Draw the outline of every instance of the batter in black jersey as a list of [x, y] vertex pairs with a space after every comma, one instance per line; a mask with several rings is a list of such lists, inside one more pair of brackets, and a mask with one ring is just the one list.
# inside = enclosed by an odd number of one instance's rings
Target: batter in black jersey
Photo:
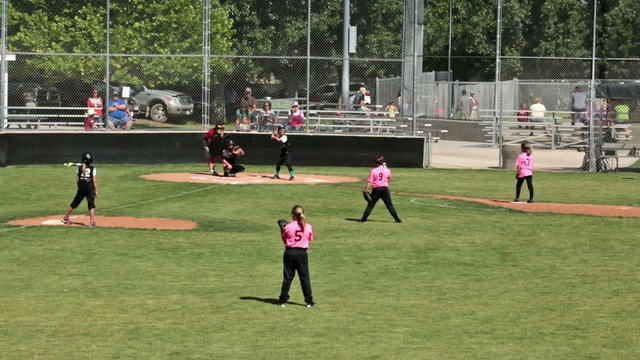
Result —
[[271, 138], [279, 143], [281, 152], [278, 160], [276, 164], [276, 173], [271, 177], [275, 179], [279, 179], [281, 177], [279, 175], [282, 163], [286, 165], [289, 171], [290, 176], [289, 180], [291, 181], [295, 180], [294, 172], [291, 163], [291, 155], [290, 146], [286, 132], [286, 128], [280, 124], [275, 132], [271, 134]]
[[95, 167], [91, 165], [93, 158], [90, 153], [87, 152], [82, 155], [82, 165], [78, 167], [76, 175], [77, 189], [76, 195], [72, 201], [66, 215], [60, 220], [65, 224], [69, 224], [71, 223], [69, 218], [71, 214], [78, 206], [84, 198], [86, 198], [90, 215], [90, 221], [89, 226], [96, 226], [95, 217], [95, 200], [98, 195], [97, 173]]

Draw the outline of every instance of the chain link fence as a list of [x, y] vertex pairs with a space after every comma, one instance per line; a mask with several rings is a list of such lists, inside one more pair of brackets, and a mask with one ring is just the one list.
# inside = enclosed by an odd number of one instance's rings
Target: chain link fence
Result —
[[[33, 129], [96, 130], [127, 126], [120, 121], [109, 121], [109, 103], [115, 99], [125, 99], [124, 117], [132, 117], [132, 129], [204, 130], [213, 124], [227, 124], [228, 129], [240, 131], [270, 131], [277, 125], [290, 126], [290, 131], [390, 135], [418, 135], [445, 142], [496, 149], [528, 140], [541, 149], [585, 152], [585, 162], [575, 165], [592, 171], [609, 169], [636, 162], [628, 154], [635, 154], [640, 108], [635, 87], [640, 77], [640, 46], [631, 40], [640, 28], [640, 20], [628, 15], [640, 11], [639, 2], [630, 0], [489, 0], [480, 6], [459, 0], [426, 0], [350, 1], [348, 25], [355, 26], [355, 49], [345, 53], [344, 0], [319, 0], [278, 2], [215, 0], [126, 1], [122, 0], [62, 1], [4, 0], [2, 15], [3, 130]], [[249, 88], [256, 101], [248, 110], [239, 107]], [[304, 121], [291, 121], [294, 102], [303, 113]], [[541, 117], [530, 109], [537, 99], [546, 107]], [[412, 11], [424, 11], [424, 22], [412, 23]], [[502, 151], [498, 151], [493, 166], [505, 166]], [[97, 89], [101, 104], [91, 99]], [[624, 87], [614, 91], [608, 85]], [[415, 77], [410, 69], [419, 69]]]

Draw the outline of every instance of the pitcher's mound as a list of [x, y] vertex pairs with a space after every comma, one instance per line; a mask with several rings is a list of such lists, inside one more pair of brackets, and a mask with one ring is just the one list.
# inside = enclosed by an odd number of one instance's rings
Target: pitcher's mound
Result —
[[[102, 216], [96, 215], [96, 222], [98, 227], [134, 228], [139, 229], [176, 230], [187, 230], [197, 228], [197, 222], [167, 218], [144, 218], [116, 216]], [[6, 223], [11, 225], [28, 226], [89, 226], [90, 219], [88, 215], [79, 215], [70, 217], [71, 224], [68, 225], [61, 222], [63, 215], [31, 218], [11, 221]]]
[[290, 181], [288, 173], [282, 174], [280, 179], [272, 179], [272, 173], [240, 173], [235, 177], [231, 177], [213, 176], [203, 172], [196, 172], [192, 173], [163, 173], [143, 175], [141, 177], [145, 179], [162, 181], [219, 184], [243, 185], [252, 184], [305, 184], [310, 185], [326, 183], [359, 182], [360, 179], [352, 177], [335, 176], [302, 174], [296, 174], [294, 180]]

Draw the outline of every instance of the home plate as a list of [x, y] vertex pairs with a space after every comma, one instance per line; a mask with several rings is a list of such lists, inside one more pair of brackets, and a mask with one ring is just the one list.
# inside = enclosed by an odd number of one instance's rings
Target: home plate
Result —
[[149, 180], [176, 182], [237, 185], [266, 184], [270, 185], [277, 184], [281, 185], [290, 184], [305, 184], [310, 185], [328, 183], [358, 182], [362, 180], [354, 177], [333, 176], [310, 174], [296, 174], [294, 180], [290, 181], [288, 173], [283, 173], [280, 179], [272, 179], [272, 173], [240, 173], [235, 177], [231, 177], [213, 176], [202, 172], [190, 173], [185, 172], [181, 173], [164, 173], [141, 175], [142, 178]]

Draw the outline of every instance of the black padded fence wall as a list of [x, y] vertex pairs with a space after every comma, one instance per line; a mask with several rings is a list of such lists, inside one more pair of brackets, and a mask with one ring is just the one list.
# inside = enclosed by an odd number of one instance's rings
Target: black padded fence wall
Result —
[[[205, 162], [202, 140], [203, 133], [197, 132], [100, 132], [72, 133], [39, 132], [35, 133], [0, 133], [0, 166], [31, 164], [53, 164], [79, 161], [82, 153], [86, 151], [92, 152], [97, 162], [104, 164], [146, 164], [191, 163]], [[375, 156], [382, 155], [395, 167], [422, 167], [424, 155], [424, 137], [399, 137], [298, 134], [289, 134], [294, 165], [321, 166], [370, 166]], [[259, 165], [274, 164], [279, 156], [279, 145], [270, 138], [270, 133], [227, 133], [233, 140], [244, 148], [247, 154], [242, 163]]]

